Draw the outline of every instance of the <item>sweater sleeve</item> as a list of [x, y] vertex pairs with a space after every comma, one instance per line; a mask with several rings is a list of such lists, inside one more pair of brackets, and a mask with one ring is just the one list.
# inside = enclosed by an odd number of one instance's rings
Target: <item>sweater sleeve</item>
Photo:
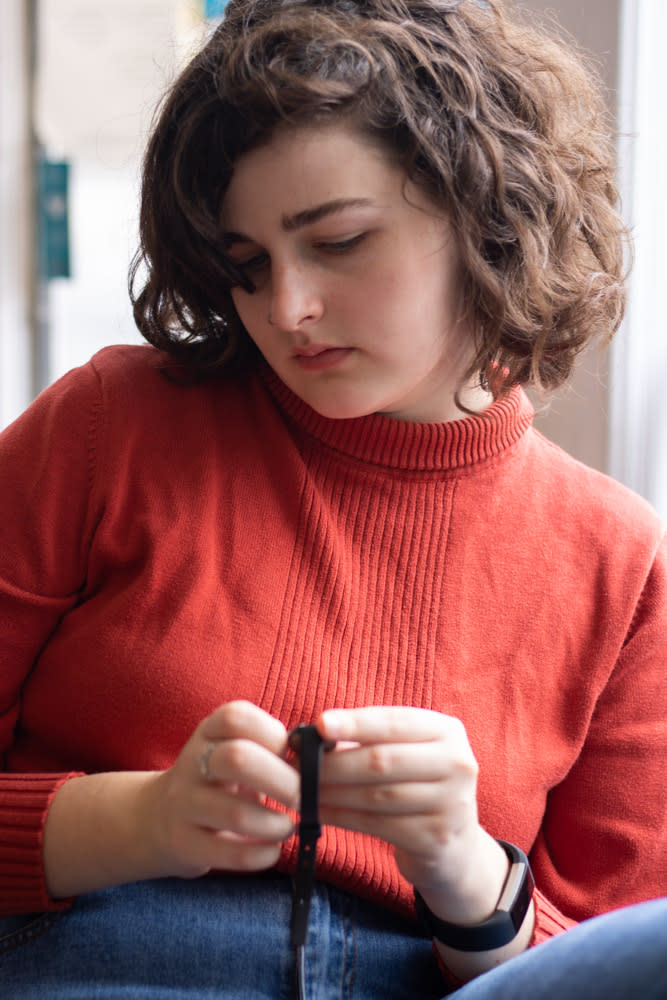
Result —
[[566, 778], [550, 792], [544, 821], [530, 857], [538, 886], [536, 943], [571, 925], [571, 920], [562, 917], [559, 910], [578, 920], [667, 893], [667, 799], [665, 795], [665, 762], [667, 758], [667, 687], [665, 683], [667, 603], [667, 545], [663, 537], [648, 575], [630, 627], [608, 681], [599, 694], [582, 750]]
[[47, 774], [9, 773], [8, 760], [14, 744], [24, 681], [63, 616], [74, 607], [86, 577], [87, 552], [96, 517], [90, 498], [95, 473], [97, 432], [102, 413], [98, 377], [90, 365], [72, 372], [44, 391], [25, 413], [0, 435], [0, 718], [0, 751], [3, 760], [0, 776], [0, 912], [30, 912], [63, 906], [49, 898], [44, 881], [41, 852], [43, 824], [51, 799], [70, 772]]

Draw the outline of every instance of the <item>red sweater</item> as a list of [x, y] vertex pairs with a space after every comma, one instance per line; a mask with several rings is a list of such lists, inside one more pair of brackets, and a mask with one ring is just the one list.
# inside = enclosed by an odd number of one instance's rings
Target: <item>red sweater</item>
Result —
[[[164, 359], [150, 347], [110, 348], [51, 387], [0, 438], [0, 743], [6, 772], [0, 775], [0, 904], [5, 912], [54, 907], [43, 881], [40, 835], [51, 795], [70, 771], [167, 768], [202, 717], [225, 700], [246, 697], [291, 726], [333, 706], [411, 703], [461, 717], [480, 765], [479, 813], [486, 830], [529, 851], [537, 883], [538, 939], [591, 914], [665, 892], [665, 804], [667, 564], [662, 525], [647, 504], [616, 483], [574, 461], [531, 428], [532, 408], [520, 390], [484, 415], [441, 425], [400, 422], [378, 416], [342, 421], [321, 418], [269, 373], [184, 387], [169, 381], [157, 370]], [[384, 842], [327, 827], [321, 845], [320, 878], [401, 911], [411, 913], [411, 894]], [[294, 865], [294, 841], [282, 852], [281, 869]]]

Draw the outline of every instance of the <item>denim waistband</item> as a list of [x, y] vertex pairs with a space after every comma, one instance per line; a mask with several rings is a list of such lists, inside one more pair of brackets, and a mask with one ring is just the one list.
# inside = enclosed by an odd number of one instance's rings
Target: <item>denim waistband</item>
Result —
[[[191, 881], [170, 879], [134, 884], [79, 897], [67, 913], [33, 915], [0, 919], [0, 980], [3, 995], [16, 1000], [186, 1000], [294, 1000], [294, 956], [288, 939], [292, 891], [290, 877], [273, 872], [255, 876], [219, 876]], [[307, 1000], [435, 999], [443, 994], [442, 980], [429, 941], [418, 926], [371, 903], [317, 881], [314, 889], [305, 957]]]

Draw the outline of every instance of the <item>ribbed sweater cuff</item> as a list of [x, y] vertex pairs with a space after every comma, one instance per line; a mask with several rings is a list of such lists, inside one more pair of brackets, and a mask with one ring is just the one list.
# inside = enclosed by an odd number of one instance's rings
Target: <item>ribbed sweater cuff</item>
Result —
[[47, 891], [42, 860], [42, 847], [44, 823], [51, 802], [58, 788], [69, 778], [77, 776], [78, 772], [55, 774], [0, 774], [0, 886], [0, 914], [27, 913], [61, 909], [69, 905], [69, 900], [53, 900]]
[[555, 936], [576, 926], [578, 921], [565, 917], [537, 888], [534, 893], [535, 918], [535, 928], [531, 945], [532, 946], [542, 943]]

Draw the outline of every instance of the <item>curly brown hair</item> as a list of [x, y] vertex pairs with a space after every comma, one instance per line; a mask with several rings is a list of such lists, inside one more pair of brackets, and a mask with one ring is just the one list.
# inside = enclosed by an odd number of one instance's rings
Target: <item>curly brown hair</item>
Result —
[[146, 339], [198, 374], [251, 361], [257, 355], [233, 308], [229, 289], [240, 284], [252, 291], [252, 284], [224, 253], [219, 209], [238, 156], [268, 141], [278, 125], [346, 121], [379, 143], [448, 216], [457, 238], [463, 267], [465, 309], [475, 331], [474, 357], [466, 375], [488, 388], [488, 372], [503, 371], [507, 377], [491, 386], [496, 395], [519, 383], [550, 390], [565, 382], [582, 347], [593, 338], [610, 339], [621, 321], [625, 303], [624, 250], [626, 231], [617, 210], [613, 140], [598, 81], [572, 46], [508, 12], [498, 0], [230, 0], [221, 25], [172, 86], [161, 109], [144, 158], [139, 245], [129, 276], [136, 323]]

